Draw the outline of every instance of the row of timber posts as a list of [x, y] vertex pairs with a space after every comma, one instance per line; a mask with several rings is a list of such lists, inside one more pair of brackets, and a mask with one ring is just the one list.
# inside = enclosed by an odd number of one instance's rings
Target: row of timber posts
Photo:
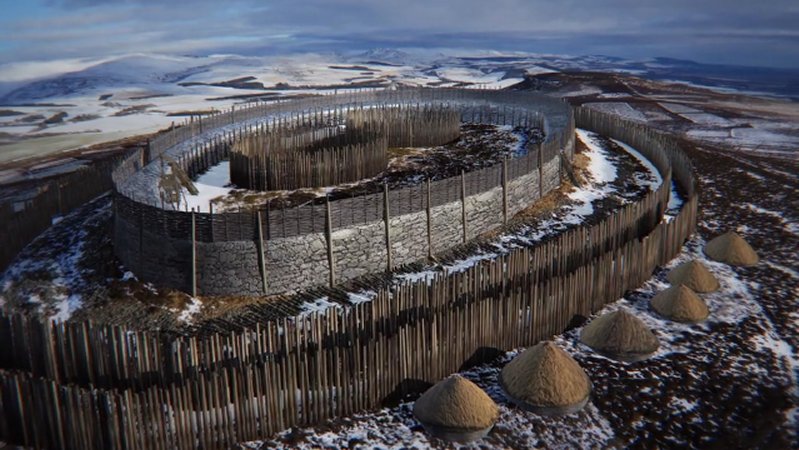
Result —
[[[575, 271], [548, 278], [541, 273], [542, 252], [523, 250], [484, 262], [467, 271], [436, 278], [431, 284], [401, 285], [391, 297], [384, 289], [370, 302], [352, 306], [341, 312], [332, 307], [327, 313], [275, 320], [243, 333], [217, 333], [204, 340], [182, 338], [167, 346], [154, 335], [116, 328], [104, 336], [115, 345], [135, 339], [136, 353], [152, 352], [148, 373], [157, 372], [158, 358], [172, 359], [172, 351], [191, 357], [209, 357], [216, 365], [183, 380], [139, 388], [103, 389], [80, 386], [18, 372], [0, 371], [0, 392], [3, 408], [0, 418], [0, 438], [33, 448], [152, 449], [230, 448], [240, 442], [266, 437], [292, 426], [310, 426], [331, 418], [379, 407], [383, 399], [405, 380], [414, 379], [432, 383], [459, 369], [465, 360], [485, 348], [508, 349], [531, 345], [563, 330], [574, 314], [589, 315], [650, 276], [654, 264], [672, 256], [684, 239], [682, 228], [690, 226], [696, 206], [694, 196], [674, 221], [660, 224], [645, 240], [634, 239], [607, 253], [603, 253]], [[88, 327], [76, 329], [74, 345], [81, 346], [81, 336], [95, 340], [102, 335]], [[241, 354], [239, 362], [225, 365], [225, 360]], [[567, 246], [581, 242], [573, 235]], [[123, 354], [122, 362], [136, 356]]]
[[[662, 171], [663, 185], [598, 224], [584, 225], [531, 248], [521, 248], [455, 273], [440, 273], [429, 282], [406, 282], [393, 289], [381, 288], [370, 302], [258, 323], [252, 327], [200, 336], [172, 337], [152, 332], [86, 323], [52, 323], [21, 315], [0, 315], [0, 332], [11, 348], [0, 354], [0, 440], [33, 448], [154, 449], [229, 448], [239, 442], [263, 438], [290, 427], [316, 425], [326, 419], [375, 408], [406, 379], [435, 382], [462, 367], [463, 362], [484, 348], [505, 350], [529, 345], [563, 331], [575, 315], [589, 315], [649, 278], [653, 270], [675, 256], [696, 225], [697, 193], [689, 159], [668, 147], [670, 168], [664, 168], [655, 153], [650, 159]], [[672, 175], [687, 191], [682, 209], [671, 222], [661, 221], [641, 236], [636, 228], [668, 198]], [[602, 125], [600, 117], [585, 113], [583, 120]], [[29, 367], [11, 366], [25, 360]]]

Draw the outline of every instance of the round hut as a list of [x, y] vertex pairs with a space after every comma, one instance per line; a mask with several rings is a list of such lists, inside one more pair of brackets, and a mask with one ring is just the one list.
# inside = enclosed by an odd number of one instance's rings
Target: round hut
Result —
[[689, 288], [698, 293], [706, 293], [715, 291], [720, 288], [720, 284], [716, 278], [703, 264], [696, 260], [692, 260], [681, 264], [670, 271], [667, 275], [668, 281], [673, 285], [684, 285]]
[[633, 362], [645, 359], [655, 353], [659, 346], [659, 341], [649, 328], [638, 318], [622, 308], [616, 311], [603, 315], [593, 320], [582, 329], [580, 340], [598, 353], [611, 358], [626, 362]]
[[652, 308], [659, 314], [673, 321], [688, 323], [697, 323], [705, 320], [709, 315], [709, 310], [707, 304], [691, 289], [683, 285], [676, 285], [658, 293], [651, 301]]
[[479, 439], [487, 435], [499, 417], [499, 409], [490, 397], [480, 388], [470, 381], [456, 374], [449, 377], [439, 382], [426, 391], [414, 404], [413, 413], [416, 418], [432, 436], [451, 441], [464, 443]]
[[588, 402], [592, 387], [589, 377], [578, 363], [565, 351], [551, 341], [545, 341], [525, 350], [504, 367], [500, 376], [500, 384], [507, 397], [521, 408], [542, 415], [558, 415], [574, 413], [582, 409]]
[[704, 252], [708, 257], [714, 260], [735, 266], [755, 266], [759, 261], [759, 257], [755, 251], [741, 236], [734, 232], [728, 232], [714, 238], [705, 245]]

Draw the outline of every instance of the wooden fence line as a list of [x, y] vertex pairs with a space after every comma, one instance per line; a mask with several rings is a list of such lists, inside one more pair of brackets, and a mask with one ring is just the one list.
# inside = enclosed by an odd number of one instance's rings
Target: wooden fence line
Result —
[[234, 145], [231, 157], [231, 179], [237, 186], [260, 190], [289, 190], [307, 187], [321, 187], [356, 181], [374, 176], [386, 169], [388, 162], [387, 148], [395, 147], [441, 145], [456, 138], [460, 133], [460, 111], [443, 105], [403, 105], [348, 109], [346, 113], [339, 111], [313, 111], [301, 117], [298, 123], [283, 123], [269, 124], [261, 130]]
[[[0, 371], [0, 438], [8, 442], [44, 448], [205, 448], [226, 448], [237, 442], [260, 438], [291, 426], [316, 424], [327, 418], [378, 407], [386, 396], [402, 391], [410, 379], [433, 383], [490, 349], [505, 350], [534, 343], [562, 331], [576, 314], [586, 316], [648, 279], [656, 267], [673, 259], [696, 226], [697, 197], [690, 162], [667, 137], [607, 116], [578, 110], [575, 115], [583, 128], [596, 129], [612, 121], [605, 134], [615, 138], [625, 136], [660, 169], [665, 182], [658, 189], [595, 226], [578, 227], [537, 247], [518, 249], [460, 272], [439, 275], [429, 282], [419, 281], [379, 290], [372, 301], [316, 313], [257, 323], [249, 330], [198, 337], [170, 338], [150, 332], [137, 332], [88, 324], [47, 324], [12, 314], [0, 315], [0, 339], [11, 343], [10, 351], [0, 354], [0, 367], [27, 371]], [[660, 221], [673, 174], [679, 185], [692, 189], [677, 216], [670, 221]], [[107, 390], [91, 387], [106, 384], [116, 386]], [[29, 367], [13, 367], [19, 361], [26, 361]]]
[[[165, 210], [159, 205], [152, 205], [142, 202], [120, 186], [127, 175], [121, 173], [133, 174], [140, 170], [139, 158], [130, 158], [116, 176], [118, 209], [121, 214], [143, 218], [147, 230], [164, 230], [167, 237], [184, 240], [190, 231], [190, 212]], [[214, 242], [230, 240], [256, 240], [256, 210], [242, 212], [196, 212], [197, 238], [199, 242]], [[312, 233], [323, 233], [325, 208], [322, 200], [301, 206], [284, 209], [270, 208], [263, 219], [271, 225], [272, 234], [264, 239], [291, 237]], [[193, 150], [190, 157], [179, 158], [178, 163], [192, 177], [229, 156], [232, 164], [241, 165], [238, 172], [248, 172], [247, 177], [256, 184], [265, 184], [267, 179], [256, 171], [246, 170], [248, 156], [231, 151], [231, 144], [222, 140], [208, 142]], [[355, 197], [331, 200], [332, 222], [335, 229], [347, 228], [382, 220], [382, 192]], [[508, 173], [508, 182], [538, 169], [539, 162], [546, 162], [559, 156], [561, 135], [573, 133], [573, 123], [549, 136], [549, 140], [539, 146], [530, 145], [525, 155], [517, 158]], [[390, 190], [391, 204], [398, 206], [390, 212], [392, 217], [425, 211], [425, 186], [421, 185]], [[501, 162], [493, 166], [466, 173], [467, 190], [471, 196], [501, 186]], [[460, 180], [455, 176], [447, 179], [432, 181], [433, 201], [435, 206], [460, 201]], [[465, 118], [471, 117], [479, 121], [491, 120], [492, 108], [475, 108]], [[520, 121], [512, 125], [537, 124], [538, 118], [520, 113], [507, 118]], [[283, 129], [282, 121], [252, 131], [256, 137], [264, 135], [271, 129]], [[312, 173], [313, 162], [301, 162], [306, 168], [305, 173]], [[325, 123], [331, 120], [319, 113], [318, 123]], [[331, 115], [344, 117], [344, 113], [327, 112]], [[317, 113], [307, 113], [308, 117], [315, 117]], [[212, 233], [213, 229], [229, 231]]]
[[22, 201], [4, 203], [0, 205], [0, 222], [2, 229], [0, 236], [0, 272], [6, 269], [13, 260], [24, 247], [51, 226], [55, 217], [61, 216], [112, 189], [113, 185], [111, 175], [115, 166], [121, 161], [122, 156], [110, 160], [96, 163], [89, 167], [83, 167], [72, 173], [58, 177], [38, 187], [38, 193], [35, 197]]
[[[618, 248], [631, 239], [640, 238], [650, 233], [665, 210], [670, 190], [670, 179], [668, 161], [660, 160], [653, 155], [652, 160], [665, 175], [663, 184], [655, 191], [651, 192], [637, 202], [624, 206], [617, 212], [592, 226], [575, 228], [531, 249], [523, 250], [530, 253], [529, 259], [542, 261], [557, 260], [558, 264], [537, 266], [536, 270], [541, 271], [543, 277], [559, 276], [568, 273], [589, 262], [597, 256]], [[143, 362], [135, 372], [142, 373], [157, 371], [167, 379], [171, 379], [170, 371], [162, 367], [150, 367], [148, 362]], [[108, 377], [108, 374], [99, 372], [91, 379], [77, 379], [66, 377], [72, 381], [103, 385], [98, 380]], [[183, 364], [182, 367], [212, 367], [216, 362], [202, 360], [195, 354], [196, 363], [188, 365]], [[23, 348], [19, 353], [18, 364], [38, 353], [29, 348]], [[56, 365], [64, 366], [81, 365], [82, 354], [75, 357], [67, 357], [64, 362]], [[57, 378], [55, 373], [40, 373], [33, 368], [40, 365], [31, 363], [14, 367]], [[98, 336], [76, 338], [79, 343], [85, 339], [102, 342], [108, 330], [104, 329]], [[112, 352], [105, 351], [102, 343], [91, 359], [97, 360]], [[251, 324], [241, 324], [240, 327], [257, 326], [257, 315]], [[213, 351], [201, 350], [200, 355], [210, 355]], [[25, 342], [25, 338], [10, 339], [14, 342]], [[56, 347], [74, 348], [73, 346], [61, 344]], [[69, 327], [71, 324], [59, 324], [58, 327]], [[82, 333], [83, 328], [79, 327], [75, 332]], [[175, 377], [180, 378], [182, 374], [177, 373]], [[126, 382], [113, 378], [117, 382]], [[133, 348], [141, 345], [133, 344]], [[643, 153], [650, 153], [643, 149]]]

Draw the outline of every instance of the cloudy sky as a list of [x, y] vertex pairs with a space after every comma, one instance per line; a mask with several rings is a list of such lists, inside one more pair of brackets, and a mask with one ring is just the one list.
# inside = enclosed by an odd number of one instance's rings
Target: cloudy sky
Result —
[[443, 0], [289, 0], [0, 0], [0, 64], [34, 64], [41, 61], [105, 57], [134, 52], [186, 54], [234, 53], [253, 54], [361, 49], [376, 47], [436, 47], [511, 50], [540, 53], [597, 54], [633, 58], [663, 56], [708, 62], [776, 67], [799, 67], [799, 0], [742, 1], [738, 0]]

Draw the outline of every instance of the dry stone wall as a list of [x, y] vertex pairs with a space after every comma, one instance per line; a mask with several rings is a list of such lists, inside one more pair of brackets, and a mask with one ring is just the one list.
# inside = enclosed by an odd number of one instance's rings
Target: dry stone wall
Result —
[[336, 230], [332, 234], [332, 239], [336, 278], [340, 281], [382, 270], [387, 267], [387, 253], [385, 243], [385, 227], [383, 222], [375, 222], [371, 224]]
[[[125, 191], [116, 191], [118, 200], [115, 217], [115, 249], [120, 260], [142, 280], [202, 295], [243, 295], [277, 294], [350, 279], [423, 259], [432, 254], [440, 253], [503, 224], [505, 200], [508, 219], [559, 185], [561, 157], [572, 158], [574, 142], [574, 124], [569, 106], [551, 98], [487, 92], [480, 95], [467, 93], [471, 103], [452, 104], [462, 109], [462, 120], [497, 124], [528, 123], [535, 114], [545, 114], [546, 141], [540, 145], [529, 145], [524, 155], [508, 161], [505, 170], [501, 165], [431, 183], [430, 206], [423, 186], [388, 193], [389, 207], [387, 212], [382, 195], [373, 195], [363, 202], [345, 200], [330, 205], [331, 227], [326, 226], [325, 205], [281, 211], [260, 211], [260, 222], [255, 214], [195, 214], [165, 210], [138, 201]], [[180, 160], [194, 169], [220, 157], [218, 149], [209, 146], [212, 158], [198, 150]], [[130, 186], [129, 178], [135, 169], [117, 177], [121, 185]], [[489, 106], [475, 107], [477, 101], [486, 102]], [[349, 222], [340, 224], [337, 218], [349, 218]]]

